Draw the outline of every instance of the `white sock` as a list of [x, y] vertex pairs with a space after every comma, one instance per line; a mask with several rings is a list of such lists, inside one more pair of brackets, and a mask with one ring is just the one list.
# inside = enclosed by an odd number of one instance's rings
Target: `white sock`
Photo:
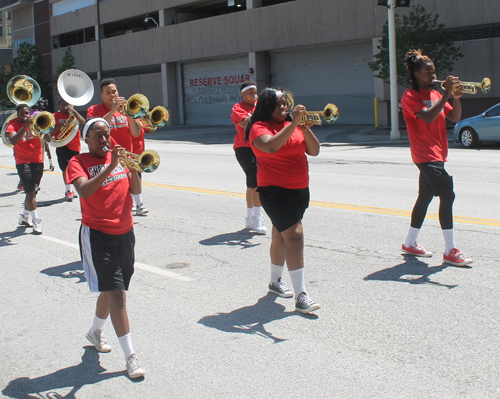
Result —
[[293, 270], [289, 270], [289, 274], [293, 285], [295, 294], [295, 298], [297, 298], [300, 293], [305, 292], [306, 292], [305, 288], [304, 279], [304, 268], [299, 268], [301, 269]]
[[29, 211], [30, 214], [32, 219], [33, 220], [37, 218], [38, 218], [37, 211], [36, 209], [32, 211]]
[[284, 267], [283, 265], [278, 265], [271, 263], [271, 283], [277, 283], [281, 278], [283, 273]]
[[410, 247], [411, 246], [416, 247], [416, 243], [420, 230], [421, 229], [414, 228], [410, 226], [407, 237], [404, 244], [406, 247]]
[[138, 194], [132, 194], [132, 198], [134, 199], [136, 205], [137, 205], [143, 202], [142, 197], [142, 193]]
[[70, 187], [70, 191], [75, 192], [75, 189], [73, 184], [70, 184], [69, 187]]
[[72, 191], [71, 188], [71, 184], [65, 184], [65, 187], [66, 191]]
[[94, 319], [91, 328], [94, 333], [96, 330], [100, 330], [102, 331], [105, 324], [107, 320], [107, 317], [106, 319], [102, 319], [94, 315]]
[[252, 218], [254, 214], [254, 212], [253, 208], [247, 208], [247, 218]]
[[29, 212], [25, 207], [23, 210], [23, 215], [25, 215], [25, 216], [30, 214], [30, 210]]
[[131, 336], [130, 332], [118, 338], [119, 341], [125, 356], [125, 360], [127, 361], [130, 356], [134, 352], [132, 344]]
[[452, 229], [448, 229], [444, 230], [444, 228], [442, 231], [445, 242], [445, 255], [448, 255], [450, 251], [454, 248], [455, 248], [454, 235], [454, 230]]
[[262, 206], [261, 208], [261, 206], [255, 207], [254, 205], [253, 209], [254, 215], [260, 215], [261, 213]]

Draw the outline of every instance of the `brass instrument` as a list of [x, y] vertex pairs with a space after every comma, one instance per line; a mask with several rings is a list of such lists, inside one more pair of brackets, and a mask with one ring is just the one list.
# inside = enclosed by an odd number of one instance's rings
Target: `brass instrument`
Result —
[[156, 106], [152, 111], [147, 113], [144, 117], [137, 120], [140, 126], [149, 130], [155, 130], [159, 127], [162, 127], [166, 125], [169, 119], [169, 112], [165, 107], [161, 106]]
[[[302, 116], [299, 125], [311, 124], [316, 125], [320, 125], [322, 124], [320, 116], [323, 116], [325, 120], [329, 123], [333, 123], [337, 120], [339, 116], [339, 112], [338, 108], [335, 104], [329, 103], [325, 106], [324, 111], [307, 111], [307, 114]], [[289, 113], [291, 113], [294, 107], [294, 100], [292, 96], [287, 91], [285, 94], [286, 98], [286, 102]]]
[[45, 134], [49, 134], [55, 127], [56, 123], [55, 119], [51, 112], [43, 111], [35, 115], [33, 120], [33, 124], [31, 130], [32, 134], [41, 140]]
[[9, 80], [6, 90], [9, 98], [16, 106], [22, 103], [26, 104], [30, 107], [37, 103], [41, 95], [41, 91], [40, 87], [36, 81], [32, 78], [28, 76], [24, 75], [18, 75]]
[[146, 116], [149, 110], [149, 101], [146, 96], [138, 93], [131, 96], [127, 101], [125, 105], [120, 105], [119, 112], [133, 119], [138, 119]]
[[[480, 88], [483, 93], [486, 94], [490, 91], [491, 87], [491, 80], [486, 77], [480, 82], [456, 82], [454, 89], [454, 93], [477, 94], [477, 89], [475, 88]], [[436, 83], [441, 83], [441, 88], [445, 91], [445, 84], [444, 86], [445, 81], [442, 81], [435, 79], [431, 82]]]
[[[138, 172], [144, 172], [149, 173], [154, 172], [158, 168], [160, 163], [160, 159], [159, 155], [156, 151], [152, 150], [145, 150], [139, 155], [123, 150], [118, 153], [123, 157], [119, 161], [122, 166], [127, 167]], [[106, 147], [105, 146], [104, 150], [109, 152], [113, 151]]]
[[12, 148], [15, 146], [11, 144], [9, 139], [6, 134], [6, 130], [10, 121], [17, 117], [17, 112], [13, 112], [6, 120], [3, 125], [1, 131], [2, 141], [7, 147]]

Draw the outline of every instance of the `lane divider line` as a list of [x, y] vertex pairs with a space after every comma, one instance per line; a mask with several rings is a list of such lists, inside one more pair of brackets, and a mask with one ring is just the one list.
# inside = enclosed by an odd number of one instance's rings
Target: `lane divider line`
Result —
[[[168, 270], [166, 270], [139, 262], [135, 262], [134, 267], [145, 271], [169, 278], [181, 281], [189, 282], [194, 281], [194, 279]], [[79, 250], [79, 246], [73, 243], [48, 236], [40, 235], [39, 237], [52, 242], [72, 248]]]

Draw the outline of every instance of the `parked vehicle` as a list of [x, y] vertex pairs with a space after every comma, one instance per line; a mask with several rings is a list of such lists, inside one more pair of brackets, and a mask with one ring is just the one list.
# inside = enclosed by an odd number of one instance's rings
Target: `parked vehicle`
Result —
[[459, 121], [454, 127], [453, 132], [453, 136], [455, 140], [460, 142], [464, 147], [471, 148], [475, 148], [479, 143], [492, 142], [490, 143], [500, 142], [500, 102], [479, 115]]

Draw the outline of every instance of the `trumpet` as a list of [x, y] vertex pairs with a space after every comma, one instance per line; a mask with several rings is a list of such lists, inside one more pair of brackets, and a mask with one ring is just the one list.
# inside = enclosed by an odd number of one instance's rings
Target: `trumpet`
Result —
[[[337, 120], [339, 116], [339, 112], [338, 108], [335, 104], [329, 103], [325, 106], [324, 111], [307, 111], [307, 114], [302, 116], [299, 125], [311, 124], [316, 125], [320, 125], [322, 124], [320, 116], [323, 116], [325, 120], [329, 123], [333, 123]], [[285, 97], [287, 106], [290, 114], [294, 107], [294, 101], [293, 96], [289, 93], [285, 91]]]
[[[119, 153], [120, 157], [120, 164], [123, 166], [138, 172], [144, 172], [149, 173], [154, 172], [158, 168], [160, 163], [160, 159], [159, 155], [156, 151], [152, 150], [147, 150], [143, 151], [140, 155], [129, 152], [122, 149]], [[108, 147], [104, 147], [104, 150], [108, 152], [113, 152]]]
[[[491, 87], [491, 80], [486, 77], [480, 82], [457, 82], [454, 88], [454, 92], [458, 93], [475, 94], [477, 93], [477, 88], [480, 88], [483, 93], [486, 94], [490, 91]], [[431, 82], [436, 83], [441, 83], [441, 89], [446, 90], [444, 85], [445, 81], [435, 79]]]

